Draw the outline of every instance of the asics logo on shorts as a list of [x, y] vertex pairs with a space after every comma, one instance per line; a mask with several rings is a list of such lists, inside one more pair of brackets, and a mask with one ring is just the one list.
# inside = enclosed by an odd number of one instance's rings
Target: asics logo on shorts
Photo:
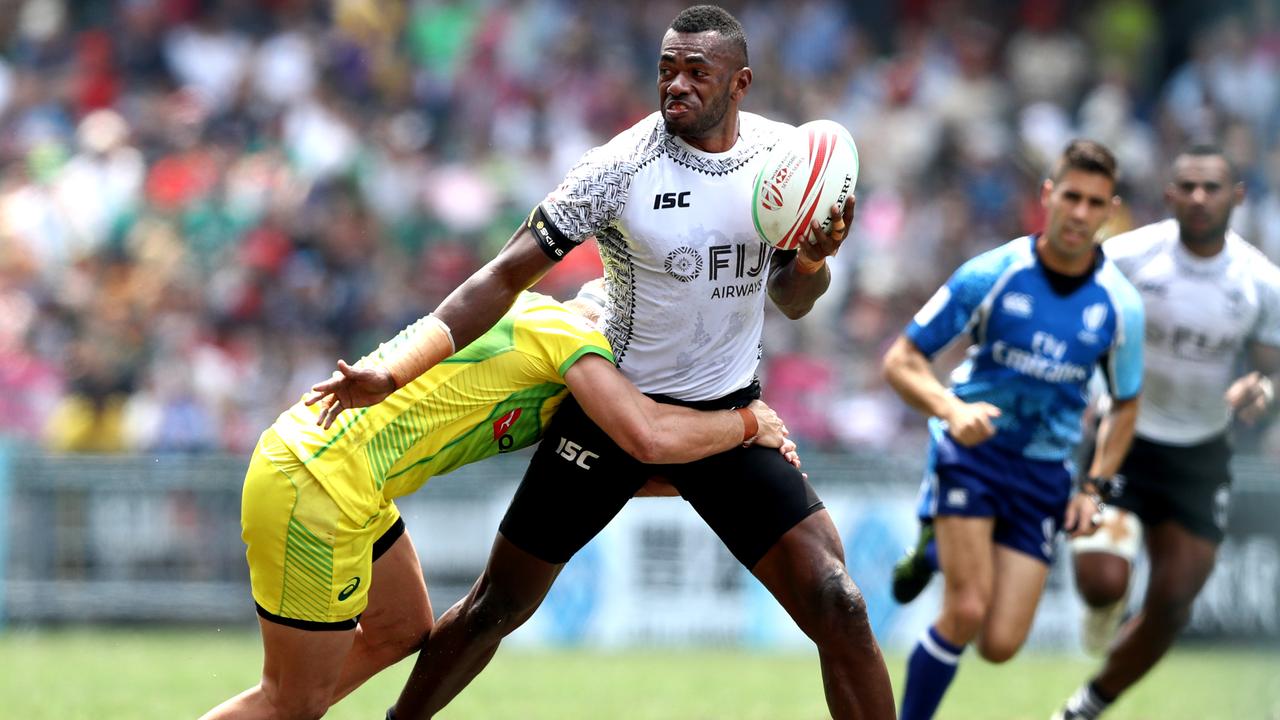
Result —
[[556, 451], [558, 455], [584, 469], [591, 470], [590, 461], [600, 456], [597, 453], [586, 450], [576, 442], [569, 441], [565, 438], [561, 437], [558, 445]]
[[356, 576], [351, 579], [346, 586], [344, 586], [338, 595], [338, 601], [344, 601], [350, 597], [358, 588], [361, 581], [360, 577]]

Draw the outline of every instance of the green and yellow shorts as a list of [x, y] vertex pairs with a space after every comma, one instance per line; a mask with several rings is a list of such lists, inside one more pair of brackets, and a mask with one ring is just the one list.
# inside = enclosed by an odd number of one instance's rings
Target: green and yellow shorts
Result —
[[359, 525], [340, 510], [324, 488], [272, 429], [268, 429], [261, 437], [246, 474], [242, 498], [242, 536], [246, 544], [252, 592], [260, 617], [288, 626], [312, 630], [352, 630], [367, 605], [374, 561], [404, 533], [404, 524], [394, 503], [387, 499], [376, 514]]

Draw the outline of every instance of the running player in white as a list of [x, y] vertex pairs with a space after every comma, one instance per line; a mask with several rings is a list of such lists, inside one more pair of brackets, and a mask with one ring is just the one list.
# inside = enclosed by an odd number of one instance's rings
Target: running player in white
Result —
[[[1193, 602], [1214, 567], [1216, 552], [1224, 533], [1230, 488], [1228, 430], [1233, 416], [1247, 423], [1256, 421], [1274, 402], [1271, 376], [1280, 369], [1280, 270], [1227, 226], [1232, 209], [1243, 200], [1244, 187], [1219, 149], [1198, 145], [1177, 156], [1165, 195], [1175, 217], [1115, 237], [1104, 244], [1105, 251], [1142, 294], [1146, 312], [1144, 387], [1133, 446], [1114, 483], [1103, 532], [1073, 543], [1077, 586], [1090, 609], [1086, 627], [1086, 646], [1105, 648], [1124, 609], [1140, 523], [1150, 563], [1150, 579], [1140, 611], [1125, 624], [1109, 651], [1103, 669], [1076, 692], [1054, 716], [1055, 720], [1092, 720], [1145, 675], [1167, 651], [1190, 618]], [[1253, 371], [1234, 378], [1240, 356], [1246, 355]]]

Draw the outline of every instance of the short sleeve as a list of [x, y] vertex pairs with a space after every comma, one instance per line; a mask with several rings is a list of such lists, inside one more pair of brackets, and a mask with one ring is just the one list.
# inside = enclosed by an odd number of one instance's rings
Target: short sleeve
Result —
[[964, 263], [916, 314], [905, 330], [905, 334], [926, 357], [931, 357], [972, 326], [976, 319], [984, 301], [991, 293], [1007, 267], [1007, 263], [993, 263], [991, 254], [985, 254]]
[[644, 151], [635, 141], [634, 132], [628, 132], [619, 136], [607, 144], [588, 151], [569, 172], [558, 186], [539, 205], [543, 213], [559, 233], [574, 245], [610, 226], [620, 215], [625, 207], [632, 178], [638, 167], [640, 158]]
[[1106, 358], [1108, 365], [1106, 369], [1110, 395], [1117, 400], [1126, 400], [1137, 396], [1141, 392], [1144, 366], [1143, 348], [1145, 332], [1145, 317], [1141, 295], [1126, 281], [1123, 286], [1115, 288], [1112, 296], [1116, 306], [1116, 313], [1119, 322], [1112, 347]]
[[533, 361], [537, 368], [536, 373], [543, 381], [563, 384], [565, 374], [572, 365], [587, 354], [599, 355], [614, 363], [615, 358], [604, 335], [593, 327], [583, 318], [563, 307], [550, 307], [522, 316], [516, 325], [516, 347]]
[[1273, 265], [1267, 264], [1259, 276], [1258, 284], [1259, 304], [1259, 313], [1253, 332], [1253, 339], [1260, 343], [1271, 346], [1280, 347], [1280, 270]]

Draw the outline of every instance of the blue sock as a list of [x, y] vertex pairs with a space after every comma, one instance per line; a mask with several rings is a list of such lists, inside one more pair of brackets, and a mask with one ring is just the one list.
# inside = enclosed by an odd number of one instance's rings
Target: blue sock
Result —
[[932, 538], [925, 546], [924, 556], [930, 568], [935, 572], [940, 571], [940, 564], [938, 558], [938, 551], [936, 538]]
[[941, 637], [934, 628], [930, 626], [918, 642], [908, 660], [906, 684], [900, 708], [899, 720], [926, 720], [932, 718], [956, 672], [959, 659], [964, 647], [954, 645]]

